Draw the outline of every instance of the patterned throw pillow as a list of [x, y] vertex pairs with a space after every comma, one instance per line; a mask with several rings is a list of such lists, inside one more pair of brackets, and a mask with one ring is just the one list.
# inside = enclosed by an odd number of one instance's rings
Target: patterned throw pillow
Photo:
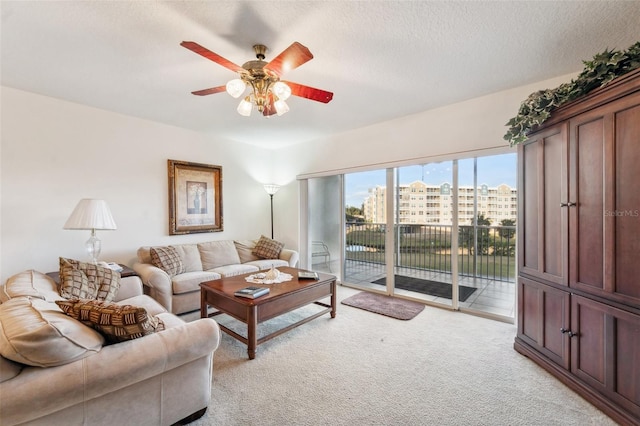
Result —
[[175, 247], [171, 246], [165, 247], [153, 247], [150, 249], [151, 263], [155, 266], [163, 270], [171, 277], [185, 272], [184, 270], [183, 263]]
[[81, 262], [75, 260], [59, 257], [60, 271], [60, 295], [65, 298], [76, 298], [102, 300], [108, 302], [113, 301], [120, 287], [120, 273], [111, 269], [94, 264]]
[[94, 300], [71, 299], [73, 300], [55, 301], [58, 305], [67, 315], [100, 332], [110, 344], [134, 339], [166, 329], [162, 320], [154, 316], [150, 316], [144, 308], [130, 305], [122, 305]]
[[254, 255], [264, 259], [275, 259], [279, 258], [281, 252], [285, 244], [261, 235], [261, 237], [254, 248], [252, 252]]

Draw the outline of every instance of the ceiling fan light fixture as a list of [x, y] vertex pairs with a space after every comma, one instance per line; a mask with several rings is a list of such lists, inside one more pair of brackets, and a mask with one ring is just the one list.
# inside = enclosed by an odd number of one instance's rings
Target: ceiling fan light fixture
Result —
[[244, 92], [246, 88], [245, 82], [240, 79], [234, 79], [229, 81], [226, 85], [226, 90], [228, 94], [235, 98], [239, 98]]
[[273, 92], [280, 100], [285, 101], [291, 96], [291, 88], [285, 83], [281, 81], [277, 81], [273, 86], [272, 90]]
[[285, 101], [281, 99], [279, 99], [273, 103], [277, 114], [279, 116], [281, 116], [289, 111], [289, 107]]
[[[260, 114], [268, 118], [275, 114], [280, 116], [289, 111], [289, 107], [285, 102], [291, 95], [304, 98], [318, 102], [327, 103], [331, 101], [334, 93], [296, 83], [280, 81], [281, 75], [302, 65], [314, 58], [309, 49], [298, 42], [293, 43], [269, 62], [265, 62], [266, 45], [254, 45], [257, 60], [250, 60], [240, 66], [192, 41], [182, 41], [182, 46], [238, 74], [239, 78], [230, 80], [225, 86], [219, 86], [191, 92], [194, 95], [201, 96], [219, 93], [225, 91], [235, 98], [243, 98], [237, 108], [238, 113], [249, 117], [254, 106]], [[250, 86], [247, 96], [247, 86]]]
[[240, 115], [248, 117], [251, 114], [252, 106], [249, 95], [242, 100], [238, 106], [237, 111]]

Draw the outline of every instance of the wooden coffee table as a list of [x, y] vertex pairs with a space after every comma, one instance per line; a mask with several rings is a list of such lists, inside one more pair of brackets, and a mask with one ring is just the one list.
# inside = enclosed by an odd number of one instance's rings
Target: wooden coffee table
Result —
[[[279, 267], [278, 270], [293, 276], [293, 280], [275, 284], [264, 285], [250, 283], [245, 280], [248, 274], [208, 281], [201, 283], [201, 318], [211, 317], [221, 314], [227, 314], [247, 325], [247, 338], [220, 324], [220, 328], [226, 333], [247, 345], [249, 359], [255, 359], [257, 346], [294, 328], [330, 312], [331, 318], [335, 318], [336, 312], [336, 276], [319, 273], [319, 280], [298, 280], [298, 269], [287, 267]], [[263, 337], [257, 339], [257, 330], [258, 324], [310, 304], [315, 304], [327, 308]], [[248, 286], [267, 287], [271, 290], [269, 294], [253, 299], [234, 296], [234, 292]], [[212, 307], [218, 311], [208, 315], [208, 306]], [[330, 296], [331, 304], [319, 302]]]

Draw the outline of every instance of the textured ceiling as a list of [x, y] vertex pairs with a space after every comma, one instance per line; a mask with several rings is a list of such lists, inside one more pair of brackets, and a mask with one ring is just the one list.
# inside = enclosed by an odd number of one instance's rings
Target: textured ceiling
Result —
[[[510, 88], [581, 70], [583, 61], [608, 48], [625, 49], [638, 40], [640, 24], [640, 1], [439, 2], [423, 1], [313, 1], [207, 2], [189, 1], [161, 2], [139, 1], [1, 1], [1, 73], [2, 85], [266, 147], [278, 147], [319, 138]], [[267, 62], [296, 40], [309, 48], [315, 58], [285, 75], [284, 79], [334, 92], [334, 100], [329, 105], [294, 97], [288, 102], [292, 111], [282, 117], [240, 116], [235, 111], [238, 101], [223, 93], [202, 97], [191, 96], [190, 92], [224, 84], [236, 74], [178, 45], [184, 40], [194, 41], [239, 65], [254, 58], [253, 43], [268, 45]]]

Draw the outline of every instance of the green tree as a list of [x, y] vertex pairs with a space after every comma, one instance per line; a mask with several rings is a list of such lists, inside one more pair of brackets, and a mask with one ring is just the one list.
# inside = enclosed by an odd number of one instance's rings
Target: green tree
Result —
[[[462, 247], [467, 248], [471, 254], [474, 252], [474, 248], [476, 244], [474, 244], [474, 227], [473, 224], [470, 226], [461, 226], [459, 230], [459, 246]], [[488, 228], [477, 228], [477, 243], [478, 254], [487, 254], [490, 246], [490, 237]], [[482, 214], [479, 214], [476, 219], [477, 226], [490, 226], [491, 221]]]
[[[499, 229], [499, 234], [501, 238], [512, 239], [515, 234], [515, 229]], [[514, 219], [502, 219], [499, 224], [502, 226], [509, 227], [515, 226], [516, 222]]]
[[345, 211], [346, 221], [349, 222], [364, 222], [363, 210], [363, 206], [360, 208], [353, 206], [346, 206]]

